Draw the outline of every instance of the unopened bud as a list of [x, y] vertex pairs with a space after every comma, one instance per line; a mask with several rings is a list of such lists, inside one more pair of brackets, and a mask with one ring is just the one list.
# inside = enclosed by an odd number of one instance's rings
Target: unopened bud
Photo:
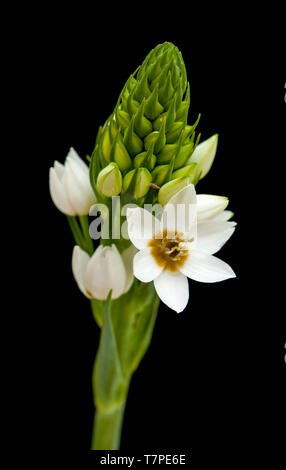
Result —
[[181, 146], [181, 147], [175, 160], [174, 167], [176, 169], [180, 168], [185, 165], [188, 159], [192, 153], [194, 147], [194, 143], [192, 142], [189, 143]]
[[204, 141], [199, 144], [194, 151], [187, 162], [187, 164], [193, 163], [197, 163], [197, 176], [200, 180], [207, 174], [211, 167], [215, 157], [217, 148], [218, 138], [218, 134], [216, 134]]
[[156, 163], [156, 156], [152, 153], [148, 152], [143, 152], [139, 154], [134, 158], [134, 167], [137, 168], [144, 166], [145, 167], [150, 170], [151, 170], [155, 167]]
[[152, 182], [156, 184], [157, 185], [161, 186], [165, 181], [169, 171], [169, 165], [167, 164], [165, 165], [160, 165], [155, 168], [152, 172]]
[[128, 170], [132, 167], [132, 161], [122, 141], [118, 138], [116, 138], [112, 147], [110, 155], [110, 160], [116, 162], [120, 170], [124, 172]]
[[135, 176], [135, 183], [133, 192], [135, 199], [139, 199], [145, 196], [148, 192], [150, 188], [150, 184], [152, 181], [152, 177], [150, 172], [145, 168], [137, 168], [139, 169], [134, 169], [130, 171], [124, 176], [123, 183], [123, 191], [126, 192], [131, 183], [131, 182]]
[[143, 148], [143, 143], [142, 141], [137, 135], [134, 131], [134, 115], [133, 118], [129, 127], [125, 129], [124, 138], [124, 143], [128, 150], [131, 155], [134, 156], [139, 153], [142, 152]]
[[183, 178], [178, 178], [171, 181], [163, 185], [160, 189], [158, 193], [158, 202], [163, 206], [165, 206], [171, 198], [172, 197], [180, 190], [189, 184], [190, 184], [190, 179], [187, 177]]
[[100, 172], [97, 179], [97, 187], [100, 192], [107, 197], [111, 197], [116, 196], [121, 192], [122, 186], [122, 176], [117, 164], [114, 161], [107, 166], [103, 169]]
[[106, 162], [109, 162], [109, 159], [111, 147], [112, 145], [110, 137], [110, 125], [108, 122], [103, 129], [102, 138], [102, 153]]
[[179, 138], [181, 134], [183, 127], [184, 129], [185, 123], [183, 122], [174, 122], [168, 131], [166, 136], [166, 140], [167, 144], [176, 143]]
[[172, 173], [172, 179], [175, 179], [185, 177], [189, 177], [190, 179], [190, 183], [194, 183], [196, 176], [197, 171], [196, 169], [197, 165], [196, 163], [192, 163], [190, 164], [185, 166], [179, 169]]

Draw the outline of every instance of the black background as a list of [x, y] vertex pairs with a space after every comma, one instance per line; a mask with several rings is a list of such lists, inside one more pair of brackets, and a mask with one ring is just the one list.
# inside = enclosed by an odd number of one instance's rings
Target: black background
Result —
[[34, 42], [30, 44], [33, 60], [33, 71], [30, 84], [35, 101], [35, 126], [32, 131], [42, 194], [39, 206], [45, 211], [38, 221], [42, 228], [36, 260], [39, 286], [36, 298], [39, 307], [33, 317], [37, 350], [32, 358], [35, 368], [36, 384], [32, 396], [37, 408], [39, 421], [35, 434], [40, 434], [44, 447], [85, 454], [89, 449], [93, 416], [91, 373], [99, 338], [99, 331], [92, 317], [88, 301], [77, 288], [71, 270], [72, 237], [65, 218], [51, 203], [48, 188], [48, 170], [55, 160], [63, 161], [71, 145], [83, 157], [92, 152], [97, 129], [108, 117], [126, 80], [153, 47], [166, 40], [173, 42], [181, 50], [186, 65], [191, 93], [190, 122], [194, 122], [198, 113], [202, 114], [199, 128], [203, 140], [215, 133], [220, 133], [217, 155], [211, 171], [197, 186], [197, 192], [228, 196], [238, 225], [234, 235], [217, 255], [229, 263], [237, 274], [237, 278], [215, 284], [201, 284], [190, 280], [190, 300], [186, 310], [178, 315], [161, 304], [151, 346], [132, 379], [123, 429], [122, 451], [190, 449], [195, 462], [228, 462], [228, 458], [245, 462], [253, 461], [267, 453], [274, 458], [283, 441], [283, 422], [285, 391], [285, 306], [279, 302], [277, 293], [283, 286], [283, 276], [279, 275], [275, 264], [283, 254], [279, 247], [281, 232], [276, 225], [282, 216], [279, 210], [280, 184], [284, 145], [286, 103], [284, 85], [286, 77], [282, 72], [282, 57], [274, 57], [271, 48], [255, 38], [245, 43], [228, 38], [219, 42], [212, 38], [206, 42], [199, 38], [176, 39], [168, 34], [153, 39], [139, 34], [125, 38], [114, 35], [110, 41], [99, 36], [78, 36], [75, 29], [67, 29], [58, 41], [51, 32], [38, 51]]

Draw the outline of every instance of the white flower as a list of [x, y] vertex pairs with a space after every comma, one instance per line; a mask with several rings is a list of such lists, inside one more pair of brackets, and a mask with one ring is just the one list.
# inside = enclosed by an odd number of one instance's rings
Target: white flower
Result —
[[71, 148], [63, 165], [57, 161], [55, 161], [54, 166], [50, 168], [49, 179], [49, 183], [51, 198], [58, 209], [65, 214], [73, 216], [80, 215], [88, 215], [90, 206], [96, 202], [96, 199], [90, 184], [88, 167], [81, 159], [73, 148]]
[[144, 282], [154, 281], [154, 285], [158, 295], [164, 303], [177, 312], [181, 312], [186, 307], [189, 296], [189, 290], [187, 277], [202, 282], [217, 282], [236, 276], [228, 264], [213, 256], [231, 236], [235, 228], [235, 222], [227, 222], [233, 213], [224, 210], [228, 203], [228, 199], [218, 196], [200, 195], [196, 196], [194, 186], [190, 184], [173, 196], [165, 207], [160, 221], [149, 212], [142, 208], [128, 209], [127, 214], [129, 238], [139, 251], [134, 258], [133, 267], [135, 277]]
[[95, 298], [101, 300], [105, 300], [112, 288], [112, 299], [117, 298], [129, 290], [133, 281], [133, 271], [132, 266], [134, 254], [137, 250], [132, 245], [123, 252], [122, 257], [113, 243], [111, 246], [99, 246], [91, 257], [78, 246], [74, 247], [72, 259], [72, 268], [75, 279], [80, 289], [87, 298]]

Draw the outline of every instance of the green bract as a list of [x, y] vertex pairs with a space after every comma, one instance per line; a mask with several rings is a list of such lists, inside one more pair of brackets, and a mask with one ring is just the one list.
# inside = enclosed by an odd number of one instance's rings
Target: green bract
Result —
[[[141, 205], [146, 201], [153, 203], [158, 201], [158, 186], [162, 188], [171, 181], [183, 177], [187, 177], [189, 182], [195, 184], [198, 179], [195, 168], [197, 164], [192, 162], [192, 155], [200, 138], [195, 136], [195, 130], [200, 118], [192, 125], [187, 125], [187, 120], [190, 103], [190, 94], [185, 66], [180, 51], [172, 43], [166, 42], [157, 46], [148, 54], [143, 63], [128, 79], [120, 95], [114, 110], [102, 128], [99, 129], [95, 148], [91, 158], [90, 173], [91, 183], [99, 201], [103, 200], [101, 196], [102, 191], [98, 186], [98, 174], [108, 165], [113, 162], [117, 164], [123, 178], [123, 191], [129, 186], [131, 192], [128, 197], [128, 202], [134, 202]], [[134, 176], [136, 181], [131, 182]]]

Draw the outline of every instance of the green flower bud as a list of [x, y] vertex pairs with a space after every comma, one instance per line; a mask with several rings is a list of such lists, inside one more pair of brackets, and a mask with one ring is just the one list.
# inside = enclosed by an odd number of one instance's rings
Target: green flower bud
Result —
[[157, 162], [160, 164], [162, 164], [170, 162], [172, 158], [175, 154], [177, 150], [178, 146], [178, 143], [174, 143], [176, 144], [166, 144], [161, 151], [158, 156], [158, 158]]
[[143, 143], [142, 141], [137, 135], [134, 131], [134, 115], [133, 117], [130, 126], [125, 130], [124, 137], [124, 143], [126, 146], [129, 152], [132, 156], [134, 156], [142, 151], [143, 147]]
[[197, 175], [198, 179], [202, 179], [206, 175], [210, 169], [214, 160], [216, 154], [218, 139], [218, 133], [208, 139], [202, 142], [198, 145], [189, 159], [187, 163], [197, 163]]
[[102, 153], [106, 162], [109, 162], [109, 157], [112, 144], [110, 134], [110, 125], [111, 124], [107, 123], [103, 130], [101, 142], [102, 148]]
[[130, 124], [130, 120], [129, 115], [128, 113], [122, 110], [119, 110], [117, 113], [117, 121], [119, 125], [122, 129], [126, 129]]
[[112, 161], [116, 162], [120, 169], [120, 170], [124, 172], [128, 170], [132, 167], [132, 161], [123, 143], [118, 136], [114, 141], [110, 152], [110, 161]]
[[159, 135], [159, 131], [152, 131], [144, 140], [144, 146], [147, 151], [152, 144], [154, 146], [157, 140]]
[[134, 117], [134, 128], [139, 137], [143, 137], [150, 133], [153, 129], [152, 124], [144, 115], [145, 102], [145, 98], [144, 98]]
[[139, 169], [134, 169], [130, 171], [124, 176], [123, 181], [123, 191], [126, 192], [133, 179], [134, 175], [135, 175], [134, 195], [135, 199], [139, 199], [145, 196], [148, 192], [150, 188], [150, 184], [152, 181], [152, 177], [149, 171], [145, 168], [137, 168]]
[[167, 144], [171, 144], [177, 141], [178, 140], [185, 125], [184, 122], [176, 122], [172, 124], [166, 135], [166, 140]]
[[158, 165], [152, 172], [152, 182], [160, 186], [164, 183], [167, 177], [169, 169], [169, 165]]
[[159, 131], [154, 131], [147, 136], [144, 141], [145, 149], [148, 150], [151, 145], [154, 145], [154, 153], [159, 153], [160, 151], [164, 146], [166, 141], [165, 128], [165, 120], [163, 120], [162, 123], [161, 127]]
[[190, 180], [188, 177], [185, 177], [181, 178], [175, 179], [163, 185], [160, 189], [158, 195], [158, 202], [163, 206], [165, 206], [171, 198], [173, 196], [180, 190], [189, 184], [190, 184]]
[[105, 196], [110, 197], [117, 196], [121, 192], [122, 186], [122, 176], [117, 164], [113, 162], [101, 170], [97, 178], [97, 190]]
[[190, 156], [192, 152], [194, 147], [194, 143], [192, 142], [182, 146], [178, 153], [177, 157], [176, 155], [174, 166], [175, 170], [182, 167], [186, 162]]
[[164, 107], [159, 103], [158, 94], [158, 86], [156, 86], [146, 102], [145, 111], [146, 116], [151, 120], [157, 119], [155, 118], [164, 111]]
[[150, 153], [151, 147], [151, 145], [146, 153], [146, 151], [139, 154], [134, 158], [134, 167], [137, 168], [141, 167], [145, 167], [149, 170], [151, 170], [155, 167], [156, 163], [156, 157], [151, 151]]
[[196, 163], [192, 163], [190, 164], [185, 166], [177, 170], [172, 173], [172, 179], [175, 179], [185, 177], [189, 177], [191, 184], [192, 182], [193, 184], [196, 179], [197, 167], [196, 169], [197, 165]]

